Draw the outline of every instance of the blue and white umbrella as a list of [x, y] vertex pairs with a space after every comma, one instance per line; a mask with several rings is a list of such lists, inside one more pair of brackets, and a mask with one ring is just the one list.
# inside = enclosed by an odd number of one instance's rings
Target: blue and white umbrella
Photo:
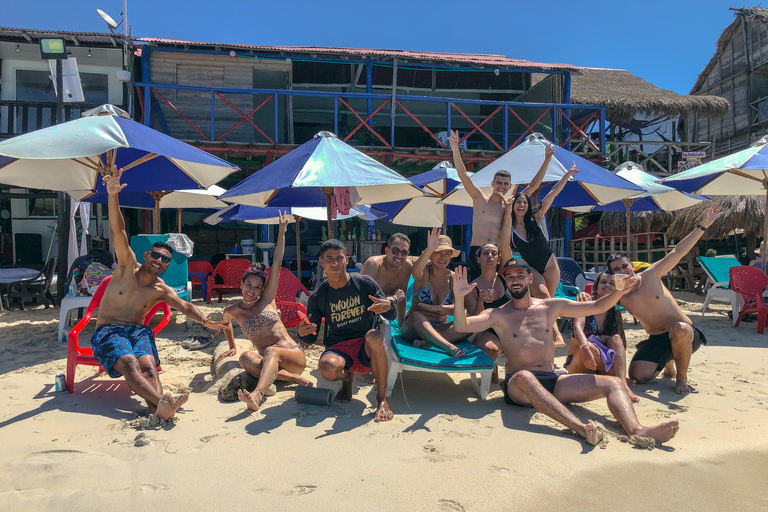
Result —
[[472, 224], [472, 207], [449, 205], [438, 202], [443, 197], [461, 183], [460, 179], [452, 163], [443, 160], [431, 170], [411, 177], [410, 181], [431, 195], [402, 201], [375, 204], [374, 206], [389, 213], [386, 220], [394, 224], [423, 227], [429, 227]]
[[[551, 206], [562, 208], [610, 203], [630, 197], [644, 191], [640, 187], [561, 147], [555, 145], [555, 151], [543, 179], [544, 186], [540, 194], [545, 195], [554, 184], [562, 178], [575, 161], [580, 172], [572, 176]], [[504, 169], [511, 174], [511, 184], [525, 186], [532, 181], [544, 161], [546, 145], [550, 143], [540, 134], [531, 134], [523, 142], [476, 173], [470, 178], [483, 191], [490, 194], [492, 190], [491, 183], [496, 172]], [[473, 201], [462, 185], [459, 185], [442, 200], [447, 204], [471, 206]], [[514, 194], [519, 187], [512, 187], [509, 193]]]
[[[750, 195], [754, 196], [765, 195], [768, 207], [768, 136], [760, 139], [746, 149], [717, 159], [694, 168], [674, 175], [662, 180], [663, 184], [686, 192], [713, 195]], [[764, 221], [764, 232], [762, 250], [762, 268], [765, 268], [768, 237], [768, 216]]]
[[0, 143], [0, 183], [19, 187], [65, 191], [78, 200], [104, 189], [100, 179], [103, 172], [113, 164], [124, 170], [122, 181], [128, 191], [160, 191], [205, 188], [215, 184], [239, 168], [235, 165], [134, 121], [113, 115], [97, 115], [82, 118], [14, 137]]

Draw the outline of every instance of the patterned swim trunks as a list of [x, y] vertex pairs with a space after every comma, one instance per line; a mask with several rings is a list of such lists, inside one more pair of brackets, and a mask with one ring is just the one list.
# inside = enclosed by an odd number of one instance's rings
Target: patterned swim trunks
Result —
[[91, 346], [94, 356], [113, 379], [123, 376], [112, 367], [123, 356], [131, 354], [138, 358], [145, 355], [152, 355], [155, 359], [156, 365], [160, 364], [159, 356], [157, 350], [154, 337], [154, 332], [148, 326], [140, 325], [102, 325], [95, 330], [91, 340]]

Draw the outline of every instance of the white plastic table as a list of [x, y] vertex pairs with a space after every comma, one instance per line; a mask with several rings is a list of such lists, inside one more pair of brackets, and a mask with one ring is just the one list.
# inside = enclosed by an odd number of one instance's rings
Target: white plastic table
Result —
[[[9, 284], [19, 281], [36, 277], [40, 272], [33, 269], [16, 267], [12, 268], [4, 268], [0, 269], [0, 298], [4, 289], [7, 289]], [[0, 310], [3, 310], [3, 304], [1, 299], [0, 302]]]
[[87, 308], [89, 305], [92, 298], [91, 296], [77, 296], [75, 297], [67, 295], [62, 299], [60, 307], [60, 314], [57, 339], [63, 342], [67, 341], [66, 337], [63, 337], [65, 329], [68, 331], [69, 327], [69, 315], [72, 310], [82, 308]]

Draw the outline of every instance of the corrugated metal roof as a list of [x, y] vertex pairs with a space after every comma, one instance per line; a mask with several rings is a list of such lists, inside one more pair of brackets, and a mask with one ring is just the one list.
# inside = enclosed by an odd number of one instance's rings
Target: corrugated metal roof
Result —
[[517, 59], [511, 59], [502, 55], [482, 54], [466, 54], [431, 52], [422, 52], [406, 50], [318, 47], [251, 45], [201, 42], [156, 38], [136, 38], [134, 40], [156, 45], [181, 46], [214, 47], [225, 49], [244, 49], [270, 53], [274, 52], [283, 53], [331, 56], [345, 56], [383, 58], [396, 58], [404, 60], [456, 63], [479, 66], [490, 66], [508, 68], [518, 68], [533, 69], [545, 71], [576, 71], [578, 67], [570, 64], [554, 63], [543, 63]]
[[75, 44], [81, 44], [104, 45], [115, 46], [122, 45], [125, 38], [132, 45], [131, 38], [126, 38], [123, 34], [115, 33], [79, 32], [52, 30], [32, 29], [5, 27], [0, 27], [0, 40], [17, 42], [36, 43], [38, 39], [49, 37], [62, 37]]

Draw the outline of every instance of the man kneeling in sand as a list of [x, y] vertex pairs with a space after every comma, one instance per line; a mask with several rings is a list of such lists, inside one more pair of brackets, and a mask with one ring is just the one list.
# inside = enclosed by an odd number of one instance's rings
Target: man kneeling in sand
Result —
[[378, 313], [388, 320], [394, 319], [396, 314], [394, 300], [387, 299], [379, 286], [370, 276], [347, 272], [346, 246], [340, 240], [330, 239], [322, 244], [318, 252], [319, 262], [328, 278], [310, 295], [307, 305], [307, 317], [298, 328], [298, 334], [304, 343], [313, 344], [317, 339], [317, 329], [324, 317], [326, 327], [324, 339], [325, 350], [318, 361], [318, 369], [324, 379], [331, 381], [342, 380], [342, 385], [335, 398], [337, 402], [346, 403], [352, 400], [355, 373], [373, 373], [377, 389], [377, 406], [374, 418], [376, 422], [392, 420], [393, 414], [388, 405], [386, 393], [388, 368], [388, 356], [383, 334], [376, 327]]
[[479, 315], [467, 318], [464, 307], [464, 296], [476, 286], [467, 283], [466, 270], [459, 267], [452, 282], [455, 299], [454, 320], [456, 329], [461, 332], [481, 332], [492, 328], [499, 336], [506, 359], [506, 377], [502, 384], [505, 402], [511, 405], [530, 406], [575, 431], [594, 446], [602, 440], [602, 432], [592, 423], [584, 424], [562, 404], [591, 401], [606, 397], [609, 410], [630, 436], [649, 437], [662, 444], [673, 437], [678, 429], [678, 421], [666, 422], [653, 427], [641, 427], [626, 388], [618, 377], [604, 375], [570, 374], [561, 375], [553, 372], [555, 347], [550, 329], [559, 316], [579, 317], [602, 313], [612, 307], [625, 292], [617, 290], [593, 302], [575, 302], [565, 299], [536, 299], [531, 297], [529, 289], [533, 281], [531, 268], [521, 260], [510, 259], [500, 270], [513, 299], [499, 308], [483, 310]]
[[122, 171], [112, 167], [112, 176], [104, 176], [103, 181], [108, 193], [109, 221], [114, 234], [115, 248], [118, 264], [106, 289], [100, 304], [96, 328], [91, 341], [91, 346], [95, 357], [112, 378], [124, 376], [130, 389], [147, 401], [151, 413], [164, 420], [170, 419], [188, 398], [188, 393], [174, 397], [169, 393], [164, 393], [156, 369], [160, 362], [152, 330], [143, 324], [144, 317], [157, 303], [164, 301], [190, 318], [216, 331], [227, 327], [228, 323], [213, 321], [205, 316], [191, 303], [181, 300], [172, 288], [168, 287], [158, 276], [168, 268], [171, 260], [172, 249], [166, 243], [155, 243], [144, 255], [144, 263], [140, 265], [130, 247], [125, 229], [125, 224], [118, 202], [118, 193], [126, 186], [119, 183]]
[[[629, 292], [621, 298], [620, 304], [641, 323], [650, 338], [639, 343], [628, 368], [629, 378], [640, 384], [654, 379], [663, 369], [663, 376], [676, 377], [675, 393], [686, 395], [691, 392], [687, 384], [687, 372], [692, 353], [707, 341], [705, 335], [696, 328], [661, 281], [661, 277], [675, 268], [682, 258], [690, 252], [705, 231], [722, 213], [719, 205], [715, 202], [702, 216], [700, 223], [692, 232], [679, 242], [671, 252], [636, 276], [636, 284], [629, 287]], [[634, 267], [627, 255], [615, 254], [610, 256], [606, 264], [613, 275], [635, 276]]]

